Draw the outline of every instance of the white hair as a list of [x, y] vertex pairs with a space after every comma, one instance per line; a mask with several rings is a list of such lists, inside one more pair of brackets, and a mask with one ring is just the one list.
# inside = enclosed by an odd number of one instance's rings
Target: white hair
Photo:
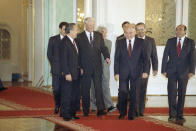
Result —
[[87, 24], [88, 22], [88, 21], [92, 20], [90, 21], [95, 21], [94, 18], [90, 17], [86, 17], [84, 20], [84, 24]]
[[101, 30], [106, 30], [107, 32], [107, 28], [104, 26], [98, 26], [97, 31], [101, 33], [103, 31]]

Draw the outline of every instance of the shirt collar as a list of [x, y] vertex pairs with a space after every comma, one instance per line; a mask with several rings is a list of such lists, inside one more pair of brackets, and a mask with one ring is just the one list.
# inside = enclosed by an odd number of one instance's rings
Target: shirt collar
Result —
[[73, 44], [74, 39], [72, 38], [68, 35], [67, 36], [71, 41]]
[[145, 35], [143, 37], [139, 37], [137, 38], [145, 39]]
[[61, 40], [65, 37], [64, 36], [60, 34], [60, 38]]

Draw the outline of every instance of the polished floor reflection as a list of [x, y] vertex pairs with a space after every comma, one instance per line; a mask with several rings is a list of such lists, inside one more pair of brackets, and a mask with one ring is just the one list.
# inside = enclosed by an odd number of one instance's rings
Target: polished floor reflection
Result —
[[[185, 116], [183, 117], [187, 120], [183, 123], [181, 122], [176, 122], [175, 124], [181, 125], [187, 127], [192, 128], [190, 129], [195, 129], [196, 131], [196, 116]], [[159, 120], [166, 121], [167, 123], [168, 120], [168, 116], [148, 116]]]
[[71, 129], [58, 125], [55, 124], [46, 120], [45, 120], [38, 118], [8, 118], [4, 119], [0, 119], [0, 131], [72, 131]]

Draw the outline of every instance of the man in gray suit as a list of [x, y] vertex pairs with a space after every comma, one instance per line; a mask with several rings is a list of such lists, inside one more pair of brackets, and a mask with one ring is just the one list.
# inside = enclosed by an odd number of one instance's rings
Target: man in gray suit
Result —
[[[146, 36], [146, 31], [145, 24], [141, 22], [142, 23], [138, 23], [136, 26], [137, 37], [145, 40], [144, 41], [144, 42], [147, 49], [147, 53], [150, 60], [148, 75], [150, 72], [151, 65], [152, 63], [153, 75], [154, 76], [156, 76], [158, 71], [158, 62], [156, 46], [155, 41], [154, 39], [148, 36]], [[139, 116], [144, 116], [145, 107], [146, 95], [147, 88], [148, 82], [148, 78], [142, 78], [141, 80], [141, 84], [137, 89], [137, 108], [136, 115]]]
[[[110, 67], [104, 59], [103, 54], [102, 56], [102, 64], [103, 68], [102, 81], [102, 85], [104, 101], [106, 107], [108, 112], [112, 112], [116, 110], [116, 107], [114, 107], [113, 100], [112, 102], [110, 91], [109, 85], [110, 75], [110, 69], [109, 69]], [[108, 48], [109, 52], [110, 54], [111, 52], [111, 50], [112, 42], [106, 38], [107, 36], [107, 31], [106, 27], [100, 26], [98, 28], [98, 32], [99, 32], [103, 35], [105, 46]], [[92, 84], [91, 91], [91, 111], [94, 112], [97, 110], [96, 103], [95, 94], [95, 90]]]

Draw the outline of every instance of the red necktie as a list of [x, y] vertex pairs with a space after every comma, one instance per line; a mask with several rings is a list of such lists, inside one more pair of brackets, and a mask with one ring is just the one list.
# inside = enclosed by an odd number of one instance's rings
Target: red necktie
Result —
[[74, 47], [78, 54], [78, 50], [75, 42], [74, 40], [73, 43]]
[[128, 49], [129, 56], [131, 56], [132, 52], [131, 40], [129, 40], [129, 44]]
[[180, 40], [182, 39], [179, 39], [177, 46], [177, 55], [180, 56], [181, 48], [181, 44]]

